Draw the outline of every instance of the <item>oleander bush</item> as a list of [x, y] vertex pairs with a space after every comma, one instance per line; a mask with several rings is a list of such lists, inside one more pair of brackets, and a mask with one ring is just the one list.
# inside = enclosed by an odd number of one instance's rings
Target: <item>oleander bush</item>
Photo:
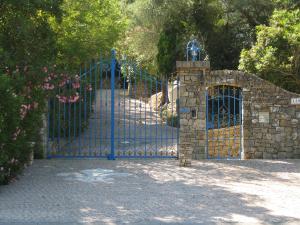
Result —
[[90, 115], [93, 111], [93, 103], [95, 99], [95, 95], [96, 89], [94, 79], [93, 77], [81, 78], [77, 75], [73, 76], [64, 74], [59, 74], [52, 72], [48, 72], [49, 76], [45, 79], [44, 87], [47, 91], [48, 95], [47, 117], [48, 121], [48, 137], [53, 140], [59, 138], [72, 139], [78, 136], [88, 127]]
[[93, 110], [92, 105], [94, 101], [96, 88], [91, 80], [87, 79], [81, 80], [79, 76], [74, 76], [56, 72], [55, 66], [52, 68], [43, 68], [29, 71], [27, 67], [21, 68], [17, 67], [13, 70], [7, 69], [5, 74], [0, 75], [0, 174], [0, 184], [8, 183], [10, 179], [16, 176], [31, 159], [33, 154], [37, 157], [42, 158], [43, 154], [42, 138], [40, 132], [43, 125], [43, 116], [48, 110], [49, 130], [48, 134], [50, 138], [64, 137], [67, 138], [77, 136], [87, 127], [90, 114]]
[[41, 117], [43, 110], [43, 97], [38, 88], [34, 88], [35, 82], [34, 80], [29, 82], [32, 78], [30, 73], [22, 74], [17, 70], [12, 74], [8, 74], [0, 75], [0, 156], [0, 184], [4, 184], [8, 183], [10, 179], [16, 176], [29, 161], [34, 148], [37, 148], [36, 142], [37, 144], [41, 123]]

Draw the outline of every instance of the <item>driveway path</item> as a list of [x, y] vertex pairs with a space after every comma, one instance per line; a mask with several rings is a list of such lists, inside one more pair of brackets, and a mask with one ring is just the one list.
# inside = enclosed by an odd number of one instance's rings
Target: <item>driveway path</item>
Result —
[[[114, 134], [115, 156], [152, 156], [156, 155], [171, 156], [177, 156], [177, 141], [178, 129], [167, 125], [161, 119], [158, 111], [154, 111], [150, 106], [152, 104], [146, 103], [138, 99], [131, 98], [127, 95], [127, 91], [115, 89], [114, 116], [115, 120], [114, 127]], [[89, 156], [99, 156], [105, 157], [110, 153], [111, 145], [111, 90], [107, 89], [97, 91], [96, 99], [93, 105], [94, 111], [91, 111], [91, 117], [87, 122], [89, 127], [78, 137], [72, 140], [72, 137], [65, 139], [61, 138], [60, 142], [64, 144], [57, 153], [66, 155]]]
[[49, 225], [102, 224], [106, 225], [125, 224], [135, 225], [200, 224], [300, 224], [300, 160], [290, 161], [194, 161], [192, 168], [178, 167], [178, 160], [118, 160], [114, 161], [100, 160], [56, 160], [38, 160], [29, 168], [25, 170], [25, 174], [20, 179], [9, 185], [0, 187], [0, 225]]

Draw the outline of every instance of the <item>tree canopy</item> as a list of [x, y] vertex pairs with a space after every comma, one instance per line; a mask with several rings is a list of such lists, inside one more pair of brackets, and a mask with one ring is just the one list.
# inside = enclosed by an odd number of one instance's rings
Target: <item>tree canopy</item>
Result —
[[62, 0], [53, 1], [41, 0], [20, 1], [16, 0], [0, 1], [0, 62], [1, 68], [18, 65], [28, 65], [32, 66], [39, 65], [44, 65], [51, 61], [55, 60], [57, 48], [56, 47], [56, 36], [48, 23], [48, 19], [50, 16], [59, 21], [61, 15], [61, 11], [59, 7], [62, 1]]
[[270, 24], [268, 26], [262, 25], [257, 26], [257, 42], [248, 50], [244, 49], [241, 54], [240, 64], [239, 69], [249, 72], [258, 74], [267, 79], [289, 90], [300, 93], [300, 17], [300, 9], [295, 10], [275, 10], [270, 20]]
[[[296, 0], [143, 0], [56, 0], [30, 0], [26, 1], [9, 0], [0, 2], [0, 57], [2, 69], [8, 66], [23, 65], [33, 66], [55, 64], [67, 71], [78, 71], [80, 64], [97, 57], [113, 48], [135, 60], [141, 66], [147, 69], [150, 73], [170, 77], [175, 71], [175, 60], [185, 60], [185, 46], [192, 36], [197, 38], [210, 59], [212, 69], [240, 69], [258, 74], [269, 80], [290, 90], [295, 91], [298, 87], [299, 72], [297, 55], [298, 43], [297, 35], [299, 22], [295, 16], [300, 8], [300, 2]], [[282, 83], [282, 79], [286, 80], [288, 75], [290, 78], [287, 85]]]
[[[239, 69], [257, 74], [291, 91], [299, 91], [299, 76], [297, 54], [299, 56], [297, 38], [299, 22], [294, 16], [300, 6], [299, 1], [295, 0], [193, 0], [186, 1], [168, 0], [135, 0], [126, 2], [125, 10], [128, 14], [129, 25], [126, 32], [124, 44], [128, 54], [137, 59], [143, 65], [162, 76], [171, 76], [175, 71], [175, 60], [184, 60], [184, 52], [185, 46], [193, 34], [201, 43], [202, 47], [209, 56], [212, 69]], [[261, 65], [267, 63], [269, 70], [264, 69]], [[272, 64], [272, 73], [269, 69]]]
[[108, 52], [111, 48], [116, 47], [116, 43], [117, 41], [125, 30], [126, 21], [121, 12], [121, 8], [119, 0], [86, 0], [82, 1], [72, 0], [64, 0], [61, 6], [63, 12], [61, 21], [57, 21], [52, 18], [50, 22], [57, 35], [57, 43], [59, 51], [58, 58], [58, 64], [63, 65], [70, 70], [78, 70], [79, 64], [90, 59], [99, 57], [100, 53]]

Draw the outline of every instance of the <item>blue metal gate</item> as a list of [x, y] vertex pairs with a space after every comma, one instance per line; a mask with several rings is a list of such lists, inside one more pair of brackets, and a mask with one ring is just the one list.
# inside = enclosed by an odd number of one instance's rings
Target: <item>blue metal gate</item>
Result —
[[242, 143], [242, 92], [241, 88], [233, 86], [223, 85], [209, 87], [206, 93], [206, 121], [207, 159], [241, 159]]
[[70, 77], [62, 75], [58, 81], [58, 87], [55, 91], [56, 95], [50, 98], [48, 104], [48, 133], [47, 158], [73, 158], [94, 157], [99, 158], [104, 157], [109, 159], [122, 158], [172, 158], [177, 157], [177, 145], [179, 137], [179, 122], [178, 107], [179, 81], [177, 77], [172, 80], [163, 80], [158, 77], [150, 75], [139, 67], [136, 63], [123, 59], [118, 60], [113, 50], [110, 59], [102, 58], [83, 67], [77, 77]]

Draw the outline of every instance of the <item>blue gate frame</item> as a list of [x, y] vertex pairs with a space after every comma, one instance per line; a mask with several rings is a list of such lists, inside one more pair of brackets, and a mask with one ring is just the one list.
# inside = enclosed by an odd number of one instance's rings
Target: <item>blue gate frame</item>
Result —
[[[172, 80], [162, 80], [145, 72], [135, 62], [124, 59], [118, 60], [116, 56], [116, 52], [112, 50], [110, 59], [104, 57], [81, 68], [79, 77], [61, 75], [60, 79], [56, 80], [58, 87], [53, 91], [54, 95], [48, 99], [48, 127], [47, 158], [107, 158], [112, 160], [116, 158], [176, 158], [178, 153], [177, 146], [179, 135], [179, 99], [179, 81], [177, 77]], [[162, 88], [168, 90], [164, 100], [169, 104], [160, 104], [163, 100]]]
[[242, 140], [243, 136], [242, 129], [243, 131], [242, 116], [242, 103], [243, 105], [242, 89], [238, 87], [234, 86], [226, 85], [216, 85], [208, 88], [206, 92], [206, 133], [207, 159], [241, 159], [242, 148], [243, 143]]

